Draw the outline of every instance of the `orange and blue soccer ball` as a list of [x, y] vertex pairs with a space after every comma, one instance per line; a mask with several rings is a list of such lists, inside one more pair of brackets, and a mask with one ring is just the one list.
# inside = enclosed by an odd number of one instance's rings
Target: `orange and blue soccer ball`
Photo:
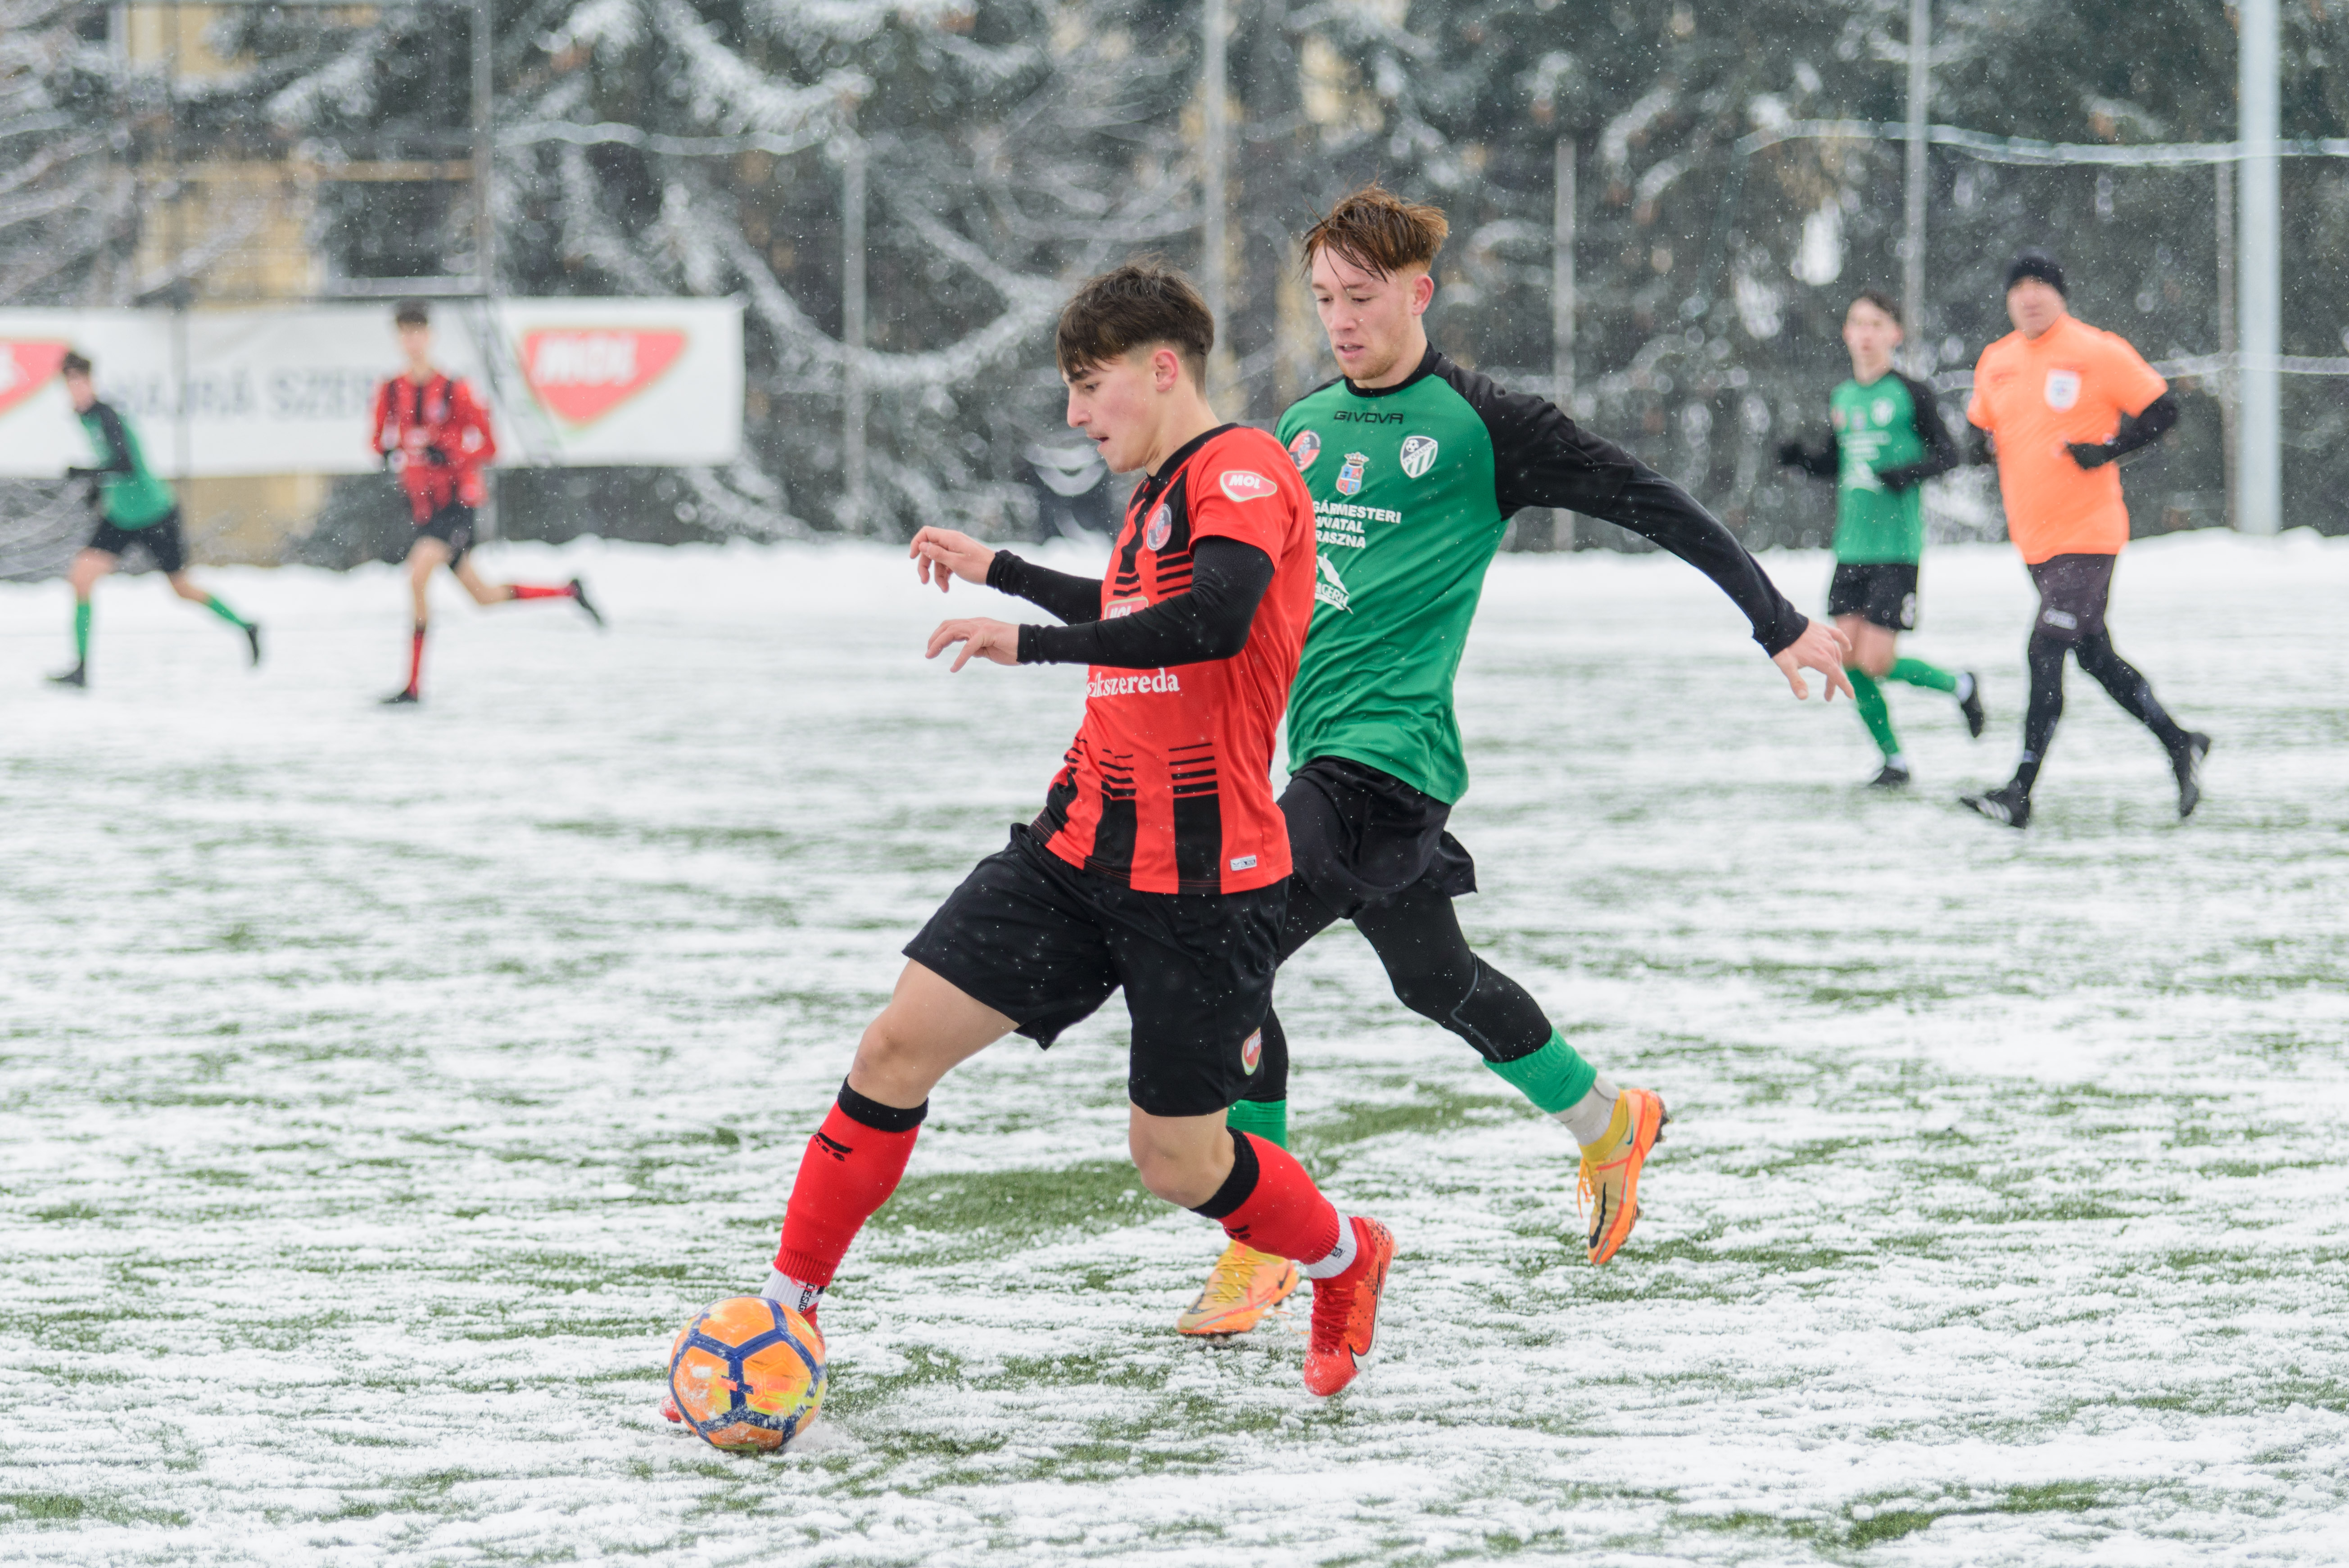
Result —
[[700, 1312], [678, 1334], [669, 1357], [669, 1387], [677, 1410], [689, 1429], [712, 1446], [729, 1452], [779, 1452], [815, 1422], [827, 1387], [823, 1341], [804, 1317], [781, 1303], [758, 1295], [723, 1299]]

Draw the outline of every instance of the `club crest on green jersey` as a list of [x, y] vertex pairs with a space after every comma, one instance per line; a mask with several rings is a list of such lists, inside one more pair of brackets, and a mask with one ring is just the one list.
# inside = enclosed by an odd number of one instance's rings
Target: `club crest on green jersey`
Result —
[[1407, 437], [1400, 450], [1400, 465], [1406, 475], [1414, 480], [1423, 476], [1433, 465], [1438, 451], [1438, 443], [1433, 438], [1420, 435]]
[[1294, 438], [1288, 449], [1298, 470], [1301, 473], [1309, 468], [1318, 457], [1321, 447], [1321, 442], [1318, 433], [1309, 429], [1301, 432]]
[[1368, 459], [1366, 454], [1356, 452], [1345, 456], [1335, 481], [1335, 489], [1340, 494], [1348, 495], [1357, 494], [1362, 488]]

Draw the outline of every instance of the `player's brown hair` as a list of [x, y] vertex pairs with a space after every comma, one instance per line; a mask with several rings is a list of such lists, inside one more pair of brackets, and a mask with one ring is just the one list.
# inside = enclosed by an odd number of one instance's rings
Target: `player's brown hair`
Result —
[[1056, 356], [1061, 374], [1071, 378], [1145, 346], [1163, 344], [1174, 348], [1195, 381], [1204, 387], [1208, 356], [1215, 343], [1216, 322], [1197, 290], [1182, 273], [1154, 259], [1129, 263], [1087, 281], [1061, 310], [1056, 330]]
[[60, 374], [65, 375], [77, 375], [88, 377], [92, 371], [92, 362], [77, 349], [67, 353], [60, 363]]
[[420, 299], [408, 299], [398, 303], [395, 309], [394, 318], [397, 326], [428, 325], [429, 322], [429, 311], [428, 304]]
[[1383, 277], [1409, 269], [1431, 266], [1448, 236], [1448, 221], [1439, 207], [1403, 201], [1374, 181], [1343, 197], [1300, 241], [1300, 264], [1309, 273], [1316, 254], [1325, 248], [1342, 260]]
[[1899, 305], [1888, 294], [1876, 289], [1862, 289], [1853, 296], [1852, 304], [1867, 303], [1889, 316], [1898, 326], [1903, 320]]

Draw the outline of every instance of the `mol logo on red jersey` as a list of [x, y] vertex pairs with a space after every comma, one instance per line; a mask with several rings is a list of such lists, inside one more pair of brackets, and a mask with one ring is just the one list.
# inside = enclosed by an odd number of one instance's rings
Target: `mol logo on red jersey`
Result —
[[652, 384], [678, 358], [688, 341], [682, 331], [600, 327], [532, 331], [523, 336], [523, 377], [544, 407], [570, 424], [584, 425], [604, 416]]
[[1243, 469], [1231, 469], [1224, 472], [1219, 478], [1220, 487], [1227, 497], [1237, 502], [1263, 499], [1277, 493], [1277, 487], [1272, 480], [1254, 471]]
[[10, 340], [0, 339], [0, 414], [29, 397], [57, 373], [69, 346], [64, 342]]

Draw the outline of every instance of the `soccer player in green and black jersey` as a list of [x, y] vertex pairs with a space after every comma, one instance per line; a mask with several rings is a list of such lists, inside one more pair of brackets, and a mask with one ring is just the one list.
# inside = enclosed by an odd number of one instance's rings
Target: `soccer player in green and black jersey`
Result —
[[[1538, 397], [1509, 393], [1430, 347], [1422, 319], [1434, 291], [1430, 268], [1448, 230], [1444, 214], [1371, 186], [1345, 198], [1302, 242], [1314, 298], [1343, 376], [1289, 407], [1277, 429], [1315, 501], [1319, 549], [1316, 609], [1288, 704], [1289, 783], [1282, 798], [1294, 863], [1279, 951], [1284, 959], [1337, 920], [1352, 920], [1378, 954], [1402, 1002], [1464, 1038], [1495, 1073], [1570, 1130], [1582, 1148], [1581, 1183], [1594, 1208], [1587, 1245], [1592, 1264], [1610, 1259], [1636, 1220], [1639, 1172], [1666, 1119], [1662, 1100], [1649, 1089], [1616, 1088], [1570, 1047], [1524, 988], [1469, 949], [1451, 902], [1476, 887], [1472, 858], [1445, 830], [1450, 810], [1468, 786], [1452, 689], [1485, 574], [1515, 511], [1553, 506], [1609, 520], [1657, 542], [1711, 576], [1747, 616], [1755, 637], [1801, 697], [1806, 666], [1846, 691], [1843, 637], [1795, 612], [1732, 534], [1685, 491]], [[1235, 1243], [1177, 1327], [1194, 1335], [1241, 1332], [1294, 1284], [1294, 1270]], [[1227, 1116], [1232, 1125], [1273, 1141], [1285, 1141], [1287, 1043], [1277, 1016], [1267, 1016], [1264, 1071]]]
[[1854, 686], [1857, 707], [1884, 760], [1871, 786], [1895, 789], [1910, 783], [1911, 773], [1892, 726], [1879, 682], [1889, 679], [1950, 694], [1957, 699], [1971, 736], [1979, 738], [1986, 723], [1977, 678], [1970, 672], [1952, 674], [1919, 659], [1896, 656], [1897, 635], [1916, 626], [1919, 565], [1924, 543], [1922, 481], [1959, 466], [1959, 453], [1941, 419], [1931, 387], [1895, 371], [1891, 357], [1902, 336], [1897, 306], [1879, 292], [1863, 291], [1849, 306], [1843, 332], [1854, 373], [1831, 394], [1829, 435], [1824, 448], [1790, 440], [1778, 449], [1780, 462], [1837, 482], [1835, 570], [1827, 608], [1854, 650], [1847, 672]]
[[70, 400], [98, 457], [95, 466], [68, 468], [68, 480], [90, 480], [101, 521], [88, 545], [76, 557], [68, 572], [76, 600], [74, 624], [77, 661], [73, 668], [49, 678], [59, 685], [86, 687], [95, 583], [116, 569], [121, 556], [136, 546], [147, 552], [180, 598], [203, 605], [244, 635], [253, 665], [261, 659], [260, 627], [191, 581], [184, 571], [184, 549], [176, 499], [169, 485], [150, 471], [136, 435], [116, 409], [95, 396], [91, 362], [79, 353], [69, 353], [61, 365], [62, 377]]

